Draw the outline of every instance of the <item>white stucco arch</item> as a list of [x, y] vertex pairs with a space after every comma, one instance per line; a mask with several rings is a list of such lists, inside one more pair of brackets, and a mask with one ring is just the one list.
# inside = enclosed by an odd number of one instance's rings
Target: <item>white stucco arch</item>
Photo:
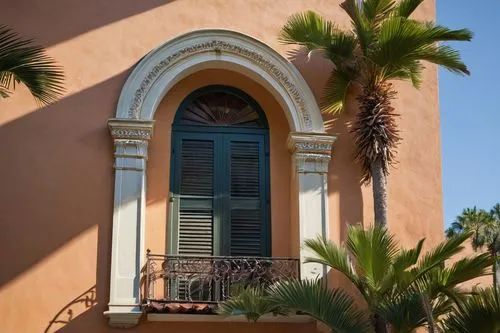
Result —
[[[328, 236], [327, 179], [328, 165], [335, 136], [326, 134], [318, 105], [308, 85], [297, 69], [277, 52], [265, 44], [249, 36], [229, 30], [211, 29], [190, 32], [173, 39], [147, 54], [135, 67], [125, 83], [120, 95], [115, 118], [109, 120], [108, 124], [114, 143], [115, 167], [115, 181], [109, 309], [106, 313], [112, 325], [126, 327], [136, 325], [142, 313], [140, 282], [145, 253], [144, 240], [146, 201], [147, 154], [149, 141], [153, 138], [154, 114], [160, 103], [174, 85], [189, 75], [204, 69], [219, 68], [238, 72], [259, 83], [271, 93], [280, 104], [286, 115], [291, 131], [287, 144], [293, 157], [292, 188], [296, 189], [298, 211], [291, 215], [299, 217], [299, 242], [319, 235]], [[301, 278], [313, 278], [325, 273], [320, 265], [301, 266]], [[301, 259], [309, 255], [306, 250], [300, 250]]]
[[128, 78], [121, 92], [115, 118], [126, 119], [153, 120], [155, 111], [163, 98], [174, 85], [185, 77], [200, 70], [210, 68], [221, 68], [233, 70], [245, 75], [259, 83], [271, 92], [284, 109], [292, 131], [308, 133], [324, 133], [322, 116], [314, 96], [309, 87], [295, 66], [277, 52], [262, 42], [249, 36], [234, 31], [215, 29], [209, 29], [190, 32], [174, 38], [147, 54], [136, 66]]

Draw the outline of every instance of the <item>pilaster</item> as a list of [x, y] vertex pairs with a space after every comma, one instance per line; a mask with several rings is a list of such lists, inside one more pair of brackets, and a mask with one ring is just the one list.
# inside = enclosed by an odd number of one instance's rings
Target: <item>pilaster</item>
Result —
[[331, 158], [332, 146], [336, 139], [335, 136], [325, 134], [303, 133], [290, 133], [288, 141], [288, 145], [293, 157], [293, 164], [292, 181], [296, 183], [296, 187], [298, 190], [299, 239], [301, 247], [300, 253], [301, 265], [301, 279], [313, 279], [327, 275], [326, 269], [322, 265], [309, 263], [304, 265], [305, 258], [312, 256], [312, 252], [303, 246], [305, 240], [320, 236], [325, 238], [329, 238], [328, 227], [328, 198], [327, 179], [328, 165]]
[[105, 312], [111, 326], [122, 327], [130, 327], [137, 324], [142, 314], [140, 306], [140, 273], [143, 265], [144, 245], [146, 178], [146, 163], [148, 155], [148, 145], [153, 133], [153, 121], [147, 121], [124, 119], [111, 119], [108, 124], [114, 144], [115, 192], [114, 201], [110, 293], [109, 310]]

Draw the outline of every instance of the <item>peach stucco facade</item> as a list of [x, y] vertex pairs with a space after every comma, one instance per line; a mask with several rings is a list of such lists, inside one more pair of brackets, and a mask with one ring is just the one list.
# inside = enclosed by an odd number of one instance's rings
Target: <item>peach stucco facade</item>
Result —
[[[278, 44], [277, 34], [289, 15], [312, 8], [345, 28], [349, 22], [339, 8], [340, 0], [275, 0], [187, 0], [57, 1], [27, 0], [8, 4], [0, 14], [0, 23], [7, 24], [22, 35], [36, 39], [65, 69], [67, 91], [60, 101], [40, 109], [22, 86], [10, 98], [0, 100], [0, 171], [1, 268], [0, 273], [0, 332], [119, 332], [117, 328], [109, 327], [103, 314], [107, 309], [110, 292], [114, 184], [113, 145], [107, 125], [108, 119], [115, 117], [118, 98], [128, 75], [140, 59], [150, 51], [175, 37], [195, 30], [211, 28], [232, 30], [256, 38], [287, 58], [291, 49]], [[179, 104], [193, 90], [211, 84], [222, 84], [236, 87], [251, 95], [265, 111], [269, 123], [272, 248], [272, 256], [299, 256], [297, 201], [293, 196], [292, 159], [286, 143], [291, 129], [283, 107], [269, 91], [251, 78], [231, 70], [218, 68], [198, 71], [177, 82], [167, 93], [155, 113], [154, 136], [148, 147], [145, 246], [156, 253], [166, 253], [171, 125]], [[399, 163], [389, 176], [389, 228], [403, 244], [409, 246], [425, 236], [428, 246], [443, 240], [443, 227], [437, 69], [427, 64], [421, 90], [416, 90], [406, 83], [396, 83], [400, 94], [394, 105], [401, 114], [399, 122], [403, 139], [399, 149]], [[341, 243], [349, 224], [371, 223], [373, 207], [370, 187], [359, 186], [359, 171], [352, 158], [353, 142], [345, 125], [354, 112], [349, 110], [337, 120], [324, 115], [326, 133], [337, 135], [327, 176], [328, 224], [330, 239]], [[235, 323], [151, 322], [144, 319], [131, 332], [281, 332], [315, 332], [313, 323]], [[318, 101], [331, 65], [317, 55], [308, 61], [300, 53], [293, 61]], [[435, 16], [434, 1], [425, 1], [415, 16], [432, 20]], [[344, 284], [332, 277], [332, 284]]]

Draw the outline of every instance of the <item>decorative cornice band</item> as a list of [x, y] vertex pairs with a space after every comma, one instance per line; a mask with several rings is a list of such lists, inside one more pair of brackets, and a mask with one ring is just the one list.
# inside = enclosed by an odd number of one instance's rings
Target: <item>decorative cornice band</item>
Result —
[[153, 133], [153, 129], [154, 121], [149, 121], [133, 119], [117, 119], [115, 118], [108, 121], [108, 125], [110, 133], [114, 140], [143, 140], [147, 141], [151, 140]]
[[272, 60], [251, 49], [226, 41], [215, 39], [210, 41], [195, 43], [173, 53], [162, 60], [151, 70], [141, 83], [139, 88], [135, 92], [133, 100], [129, 110], [129, 117], [133, 119], [140, 119], [141, 107], [145, 96], [157, 79], [166, 71], [177, 63], [193, 55], [202, 53], [211, 52], [224, 53], [233, 54], [245, 58], [258, 66], [276, 80], [287, 92], [294, 101], [302, 115], [307, 128], [312, 128], [312, 123], [305, 106], [305, 103], [301, 95], [300, 91], [295, 85], [290, 77], [281, 70], [279, 65]]
[[300, 152], [298, 153], [312, 153], [325, 154], [330, 155], [331, 153], [333, 144], [336, 140], [336, 136], [332, 135], [325, 134], [307, 133], [290, 133], [288, 139], [288, 147], [292, 153]]
[[288, 146], [293, 154], [295, 168], [298, 173], [328, 173], [328, 164], [331, 158], [332, 146], [336, 139], [334, 135], [303, 133], [290, 133], [288, 140]]

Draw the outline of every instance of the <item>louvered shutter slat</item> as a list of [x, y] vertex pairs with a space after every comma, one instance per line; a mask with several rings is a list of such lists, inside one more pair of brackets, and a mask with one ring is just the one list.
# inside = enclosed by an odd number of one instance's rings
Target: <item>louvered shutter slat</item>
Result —
[[213, 226], [214, 220], [213, 199], [214, 183], [213, 185], [214, 173], [214, 142], [209, 140], [193, 140], [183, 139], [181, 145], [181, 170], [179, 220], [178, 248], [179, 254], [205, 256], [213, 254]]
[[264, 189], [262, 188], [263, 178], [263, 171], [261, 167], [263, 155], [261, 144], [258, 140], [254, 141], [232, 141], [230, 144], [230, 194], [231, 198], [230, 221], [230, 255], [235, 256], [259, 256], [263, 255], [263, 218], [262, 210], [265, 203], [263, 200]]

